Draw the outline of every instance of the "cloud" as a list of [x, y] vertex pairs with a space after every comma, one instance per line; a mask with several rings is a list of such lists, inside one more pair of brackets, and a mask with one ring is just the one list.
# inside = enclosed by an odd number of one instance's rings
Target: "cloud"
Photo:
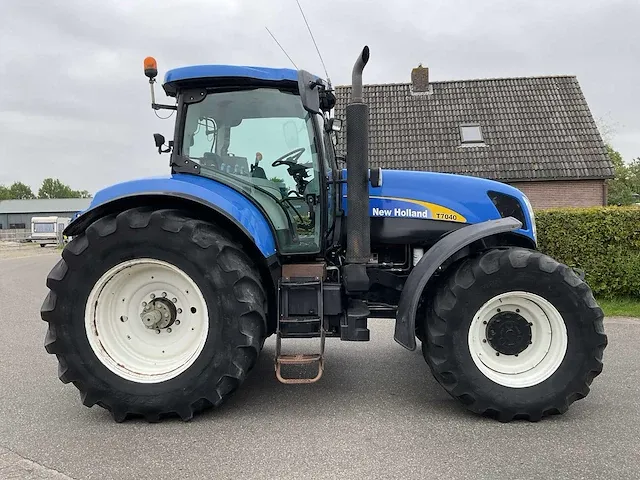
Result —
[[[152, 132], [160, 132], [171, 138], [172, 120], [159, 121], [149, 107], [148, 84], [142, 73], [142, 59], [149, 54], [158, 58], [161, 76], [167, 68], [197, 63], [223, 63], [286, 66], [290, 64], [263, 27], [270, 27], [299, 67], [322, 74], [322, 68], [294, 0], [255, 2], [198, 0], [168, 1], [66, 0], [48, 1], [22, 0], [4, 5], [0, 25], [0, 184], [20, 180], [37, 188], [45, 176], [56, 176], [77, 189], [95, 190], [129, 178], [168, 173], [168, 156], [158, 156], [153, 147]], [[408, 82], [411, 68], [420, 62], [429, 66], [433, 80], [560, 74], [576, 74], [595, 118], [609, 118], [616, 126], [611, 140], [627, 159], [640, 155], [640, 120], [637, 112], [636, 87], [640, 82], [640, 32], [634, 23], [640, 16], [638, 0], [572, 0], [554, 1], [490, 0], [479, 2], [471, 0], [389, 1], [367, 0], [313, 2], [301, 0], [335, 85], [349, 83], [352, 63], [364, 44], [370, 45], [372, 56], [364, 76], [367, 83]], [[158, 101], [166, 101], [158, 87]]]

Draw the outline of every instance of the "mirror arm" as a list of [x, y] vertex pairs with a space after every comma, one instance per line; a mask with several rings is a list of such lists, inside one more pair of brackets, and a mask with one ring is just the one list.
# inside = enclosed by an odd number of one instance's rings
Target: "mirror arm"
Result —
[[174, 145], [174, 141], [172, 140], [168, 142], [168, 147], [165, 149], [163, 149], [163, 145], [159, 145], [158, 148], [158, 154], [166, 153], [170, 153], [172, 150]]
[[163, 109], [170, 110], [177, 110], [177, 106], [175, 105], [168, 105], [162, 104], [152, 103], [152, 109], [157, 110]]

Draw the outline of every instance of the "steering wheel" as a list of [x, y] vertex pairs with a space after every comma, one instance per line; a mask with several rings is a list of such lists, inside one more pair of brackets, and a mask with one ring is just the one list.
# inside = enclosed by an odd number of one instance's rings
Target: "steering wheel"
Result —
[[289, 152], [285, 154], [277, 159], [272, 163], [272, 167], [283, 165], [289, 165], [287, 166], [297, 165], [297, 161], [305, 150], [305, 148], [301, 147]]

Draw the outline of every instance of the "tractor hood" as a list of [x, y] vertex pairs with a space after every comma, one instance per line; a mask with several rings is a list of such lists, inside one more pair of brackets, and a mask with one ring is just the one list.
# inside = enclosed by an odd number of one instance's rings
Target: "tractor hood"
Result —
[[[471, 224], [511, 216], [523, 222], [523, 228], [517, 231], [535, 240], [535, 223], [532, 209], [526, 196], [517, 188], [495, 181], [469, 176], [429, 172], [420, 172], [393, 170], [382, 170], [382, 187], [369, 187], [369, 212], [371, 217], [409, 218]], [[346, 184], [343, 184], [343, 208], [348, 216], [346, 199], [347, 193]], [[348, 174], [343, 169], [343, 179]]]

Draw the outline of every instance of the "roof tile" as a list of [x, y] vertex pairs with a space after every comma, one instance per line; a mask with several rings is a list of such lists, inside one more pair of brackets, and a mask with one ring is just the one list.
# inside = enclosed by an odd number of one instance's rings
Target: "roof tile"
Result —
[[[576, 78], [571, 76], [557, 76], [436, 82], [432, 82], [432, 94], [412, 95], [409, 84], [364, 85], [364, 99], [370, 108], [370, 159], [372, 166], [412, 170], [425, 170], [472, 175], [504, 181], [565, 179], [608, 178], [613, 177], [613, 167]], [[461, 146], [459, 126], [464, 123], [480, 123], [486, 146]], [[338, 86], [335, 116], [345, 120], [345, 109], [350, 93], [350, 86]], [[339, 153], [344, 155], [346, 127], [340, 132]]]

